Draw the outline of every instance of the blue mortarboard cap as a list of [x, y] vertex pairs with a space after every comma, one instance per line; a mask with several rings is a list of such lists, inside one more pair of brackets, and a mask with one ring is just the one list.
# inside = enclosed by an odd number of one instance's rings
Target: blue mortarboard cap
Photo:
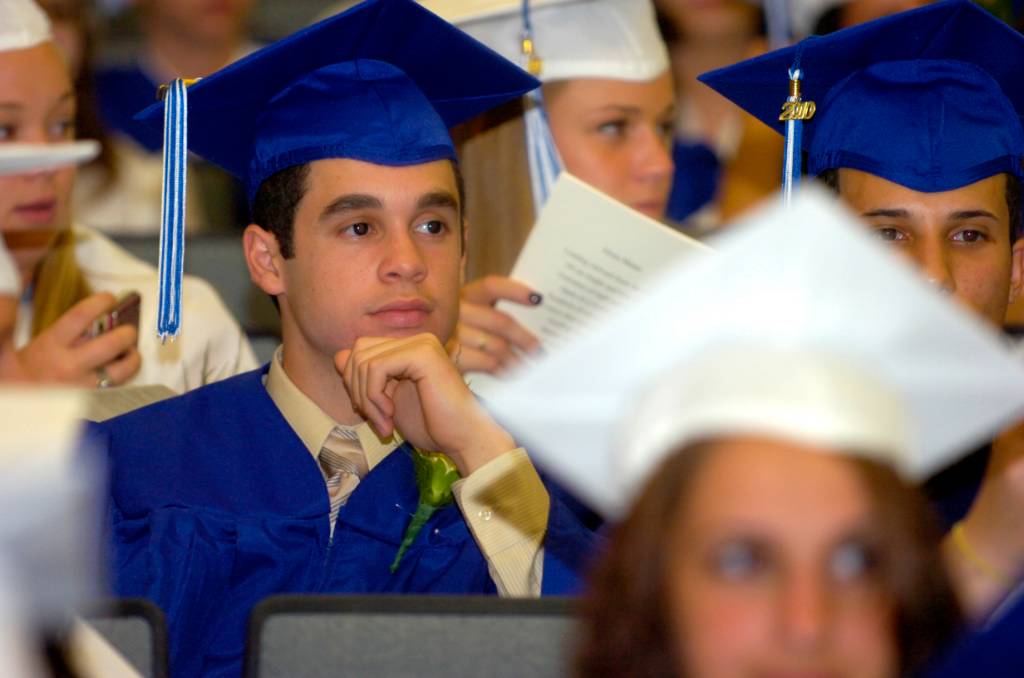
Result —
[[1024, 137], [1020, 114], [1024, 107], [1024, 79], [1020, 75], [1024, 59], [1024, 37], [967, 0], [949, 0], [870, 22], [826, 36], [812, 36], [793, 46], [702, 75], [699, 79], [779, 132], [784, 131], [778, 115], [788, 87], [790, 68], [802, 70], [802, 99], [815, 102], [815, 113], [803, 126], [802, 148], [808, 152], [808, 171], [813, 174], [832, 168], [845, 167], [863, 170], [920, 192], [952, 190], [1004, 171], [1023, 179]]
[[167, 99], [139, 113], [140, 134], [165, 148], [158, 335], [174, 337], [180, 329], [180, 287], [183, 253], [185, 154], [187, 148], [242, 179], [251, 204], [261, 183], [279, 170], [325, 158], [349, 158], [382, 165], [403, 166], [456, 157], [448, 128], [540, 86], [531, 75], [411, 0], [370, 0], [279, 41], [191, 85], [176, 80], [168, 89]]
[[[539, 83], [519, 68], [411, 0], [370, 0], [266, 47], [188, 87], [188, 148], [244, 180], [251, 200], [261, 181], [283, 168], [323, 158], [346, 157], [395, 167], [455, 156], [447, 128], [537, 87]], [[148, 134], [157, 142], [163, 133], [164, 105], [158, 102], [138, 115]]]

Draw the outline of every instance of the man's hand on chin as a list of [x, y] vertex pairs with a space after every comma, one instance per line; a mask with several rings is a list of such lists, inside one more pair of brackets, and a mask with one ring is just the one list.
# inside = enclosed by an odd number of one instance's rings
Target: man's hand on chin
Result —
[[454, 461], [463, 477], [497, 457], [515, 448], [513, 438], [493, 421], [466, 386], [458, 370], [437, 338], [429, 332], [402, 338], [359, 338], [351, 349], [340, 351], [335, 357], [335, 366], [341, 375], [355, 410], [366, 419], [380, 436], [388, 437], [397, 429], [407, 441], [420, 449], [445, 453]]

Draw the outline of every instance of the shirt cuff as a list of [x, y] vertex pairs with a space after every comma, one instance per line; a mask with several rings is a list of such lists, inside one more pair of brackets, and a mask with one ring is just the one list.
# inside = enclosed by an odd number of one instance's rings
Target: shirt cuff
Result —
[[536, 596], [540, 595], [543, 552], [542, 546], [547, 527], [550, 504], [548, 493], [524, 450], [517, 448], [494, 459], [453, 485], [453, 494], [480, 549], [488, 563], [492, 577], [501, 596]]

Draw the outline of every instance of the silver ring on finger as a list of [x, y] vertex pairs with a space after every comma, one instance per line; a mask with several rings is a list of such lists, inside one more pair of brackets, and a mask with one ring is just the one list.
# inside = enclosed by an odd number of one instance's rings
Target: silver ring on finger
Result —
[[96, 368], [94, 372], [97, 380], [97, 388], [103, 389], [108, 388], [114, 385], [114, 383], [107, 372], [104, 366]]

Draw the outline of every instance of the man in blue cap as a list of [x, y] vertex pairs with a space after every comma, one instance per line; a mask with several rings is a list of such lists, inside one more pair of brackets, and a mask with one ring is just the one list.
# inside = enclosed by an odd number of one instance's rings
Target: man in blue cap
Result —
[[[1008, 306], [1024, 286], [1024, 240], [1020, 239], [1024, 136], [1020, 114], [1024, 109], [1024, 81], [1020, 77], [1024, 53], [1024, 37], [967, 0], [949, 0], [821, 37], [812, 37], [790, 47], [700, 76], [701, 80], [778, 131], [791, 120], [802, 124], [802, 142], [796, 141], [796, 154], [806, 152], [809, 173], [825, 180], [866, 222], [880, 238], [911, 260], [933, 284], [997, 326], [1001, 326]], [[953, 529], [948, 541], [950, 561], [967, 609], [980, 617], [1004, 595], [1024, 566], [1024, 538], [1008, 521], [1015, 520], [1024, 504], [1024, 488], [1013, 477], [1024, 448], [1024, 431], [1009, 431], [991, 446], [933, 479], [929, 487]]]
[[[168, 101], [140, 115], [155, 135], [166, 112], [172, 144], [187, 129], [189, 148], [237, 175], [247, 186], [255, 222], [245, 231], [244, 250], [254, 283], [277, 300], [284, 344], [267, 367], [104, 423], [94, 430], [110, 459], [112, 525], [117, 593], [152, 598], [169, 617], [172, 672], [178, 675], [235, 675], [239, 672], [245, 622], [254, 603], [269, 594], [287, 592], [566, 593], [572, 591], [593, 536], [538, 475], [522, 448], [477, 404], [444, 347], [456, 325], [465, 239], [461, 183], [448, 127], [537, 86], [535, 79], [409, 0], [372, 0], [260, 51], [185, 89], [177, 83]], [[454, 503], [445, 503], [454, 472]]]

